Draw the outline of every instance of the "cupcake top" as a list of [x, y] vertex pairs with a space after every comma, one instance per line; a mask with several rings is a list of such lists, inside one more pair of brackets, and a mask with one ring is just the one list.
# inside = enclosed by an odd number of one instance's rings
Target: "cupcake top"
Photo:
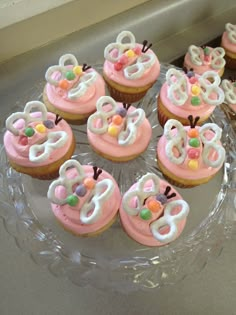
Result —
[[162, 246], [175, 240], [181, 233], [185, 225], [187, 216], [189, 212], [189, 205], [182, 198], [174, 188], [169, 185], [166, 181], [162, 180], [156, 175], [152, 173], [148, 173], [142, 177], [124, 194], [120, 210], [120, 216], [122, 224], [127, 233], [135, 240], [140, 243], [149, 246]]
[[194, 120], [191, 115], [189, 116], [190, 126], [184, 127], [179, 121], [172, 119], [168, 120], [164, 128], [164, 133], [158, 143], [157, 150], [158, 158], [166, 167], [170, 171], [180, 178], [195, 179], [203, 178], [216, 173], [222, 165], [225, 159], [225, 150], [220, 142], [222, 130], [219, 126], [213, 123], [205, 123], [202, 127], [196, 126], [197, 122], [201, 117], [196, 117]]
[[131, 32], [127, 31], [122, 31], [117, 37], [116, 42], [110, 44], [106, 47], [104, 51], [104, 55], [105, 61], [103, 70], [107, 77], [116, 82], [122, 85], [132, 87], [141, 87], [149, 84], [155, 81], [159, 75], [160, 71], [160, 65], [155, 53], [149, 48], [153, 45], [149, 43], [145, 40], [141, 46], [141, 44], [137, 44], [134, 36]]
[[236, 83], [235, 81], [227, 80], [229, 79], [224, 79], [221, 84], [223, 91], [224, 89], [225, 97], [225, 102], [229, 105], [232, 110], [236, 112]]
[[214, 71], [218, 73], [223, 69], [225, 65], [225, 61], [224, 57], [225, 53], [224, 49], [222, 47], [212, 48], [207, 46], [203, 48], [202, 47], [198, 47], [194, 45], [189, 46], [189, 47], [184, 59], [184, 64], [188, 69], [192, 68], [196, 73], [202, 75], [204, 72], [209, 71]]
[[4, 143], [7, 153], [11, 160], [24, 166], [35, 167], [45, 165], [52, 163], [65, 155], [65, 154], [69, 149], [71, 145], [73, 137], [72, 131], [69, 125], [57, 115], [48, 112], [44, 104], [38, 101], [27, 102], [23, 112], [17, 112], [12, 114], [6, 119], [6, 126], [7, 130], [4, 136]]
[[219, 87], [220, 83], [220, 78], [215, 71], [207, 71], [201, 76], [196, 74], [192, 71], [184, 72], [171, 67], [166, 74], [166, 81], [161, 88], [160, 93], [161, 101], [169, 111], [178, 116], [185, 118], [187, 118], [190, 114], [204, 116], [210, 115], [213, 111], [215, 106], [221, 105], [224, 100], [224, 91]]
[[81, 235], [98, 231], [112, 220], [115, 216], [119, 208], [121, 198], [119, 189], [113, 177], [105, 171], [100, 169], [95, 166], [87, 165], [81, 165], [77, 160], [67, 160], [61, 167], [59, 173], [59, 178], [51, 183], [48, 190], [48, 197], [52, 204], [52, 209], [57, 218], [67, 227], [75, 233]]
[[142, 151], [146, 148], [151, 138], [152, 130], [149, 121], [146, 119], [144, 110], [140, 108], [136, 108], [128, 104], [117, 103], [112, 97], [104, 96], [99, 99], [96, 105], [97, 111], [89, 117], [87, 125], [87, 132], [90, 143], [99, 149], [104, 150], [112, 155], [115, 154], [117, 157], [125, 155], [129, 156]]
[[225, 26], [225, 31], [222, 36], [221, 43], [224, 48], [229, 51], [233, 53], [236, 53], [236, 25], [230, 24], [232, 23], [227, 23]]
[[75, 56], [71, 54], [66, 54], [60, 57], [58, 65], [50, 66], [46, 72], [45, 77], [48, 82], [45, 87], [47, 96], [50, 102], [59, 109], [71, 113], [88, 113], [94, 110], [96, 101], [100, 96], [105, 95], [105, 84], [101, 76], [96, 71], [86, 64], [80, 65], [79, 64]]

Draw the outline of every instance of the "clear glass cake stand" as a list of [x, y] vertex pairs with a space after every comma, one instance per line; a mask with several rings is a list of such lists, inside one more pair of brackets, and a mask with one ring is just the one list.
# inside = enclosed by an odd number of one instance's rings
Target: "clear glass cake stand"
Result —
[[[190, 204], [190, 212], [184, 232], [177, 240], [169, 245], [159, 248], [152, 248], [139, 245], [128, 237], [122, 229], [118, 218], [111, 228], [98, 237], [82, 238], [74, 236], [58, 225], [50, 209], [50, 204], [46, 197], [49, 181], [40, 181], [18, 173], [9, 166], [2, 143], [2, 138], [4, 131], [4, 125], [1, 129], [0, 172], [0, 214], [6, 229], [15, 239], [17, 245], [31, 256], [35, 262], [46, 267], [53, 274], [58, 277], [67, 277], [75, 284], [81, 286], [91, 285], [98, 288], [111, 289], [123, 292], [154, 288], [175, 283], [190, 274], [199, 271], [207, 264], [210, 259], [219, 255], [227, 238], [231, 237], [235, 229], [236, 200], [236, 150], [235, 135], [225, 115], [220, 109], [216, 109], [211, 119], [223, 128], [223, 137], [222, 141], [227, 151], [226, 160], [222, 169], [217, 176], [207, 184], [191, 189], [177, 189]], [[170, 65], [162, 65], [161, 74], [156, 83], [141, 102], [136, 105], [145, 109], [147, 117], [152, 125], [153, 133], [152, 140], [146, 152], [136, 159], [127, 163], [114, 163], [106, 160], [95, 154], [88, 144], [86, 133], [86, 126], [72, 127], [78, 143], [73, 158], [77, 159], [83, 164], [95, 164], [113, 174], [119, 184], [122, 194], [126, 191], [136, 179], [147, 172], [153, 172], [163, 177], [157, 167], [155, 150], [158, 138], [162, 133], [162, 128], [158, 125], [157, 114], [156, 97], [165, 78], [165, 74]], [[14, 110], [22, 109], [27, 101], [41, 98], [44, 82], [38, 82], [37, 87], [31, 88], [19, 101]]]

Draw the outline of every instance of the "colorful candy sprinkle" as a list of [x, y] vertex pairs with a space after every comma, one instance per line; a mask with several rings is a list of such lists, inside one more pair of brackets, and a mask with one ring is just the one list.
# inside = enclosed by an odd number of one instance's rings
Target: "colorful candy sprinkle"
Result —
[[51, 120], [46, 120], [44, 121], [43, 122], [44, 126], [49, 129], [55, 128], [54, 127], [55, 125], [53, 121]]
[[66, 80], [60, 80], [58, 84], [60, 88], [65, 90], [68, 89], [69, 85], [68, 81]]
[[75, 190], [76, 195], [80, 197], [82, 197], [86, 195], [87, 191], [86, 187], [82, 184], [81, 184], [77, 186]]
[[133, 50], [130, 49], [126, 51], [125, 54], [126, 56], [130, 58], [135, 56], [135, 54]]
[[19, 141], [20, 144], [24, 146], [28, 144], [28, 138], [26, 136], [22, 136]]
[[201, 103], [201, 99], [197, 96], [193, 96], [191, 99], [191, 104], [194, 106], [199, 106]]
[[117, 71], [120, 71], [121, 70], [123, 66], [122, 63], [118, 62], [117, 61], [114, 65], [114, 69]]
[[81, 75], [83, 71], [81, 66], [75, 66], [73, 69], [74, 74], [79, 75]]
[[194, 148], [190, 148], [188, 151], [188, 157], [191, 159], [198, 159], [200, 156], [200, 150]]
[[140, 54], [141, 56], [142, 51], [141, 47], [137, 46], [133, 49], [133, 50], [135, 54], [139, 56]]
[[188, 71], [187, 74], [188, 79], [189, 78], [194, 77], [194, 75], [195, 75], [193, 71]]
[[210, 49], [207, 47], [205, 47], [204, 50], [204, 54], [207, 56], [211, 55], [210, 54]]
[[200, 146], [200, 142], [199, 139], [195, 138], [191, 138], [189, 141], [189, 145], [192, 147], [199, 147]]
[[197, 85], [193, 85], [191, 88], [191, 90], [192, 94], [196, 96], [200, 94], [201, 90], [201, 88]]
[[161, 204], [165, 204], [166, 203], [168, 199], [167, 199], [166, 195], [162, 194], [160, 194], [156, 196], [156, 200], [160, 202]]
[[189, 132], [187, 132], [189, 137], [192, 138], [197, 138], [199, 135], [199, 133], [197, 129], [196, 128], [192, 128], [187, 131]]
[[29, 127], [28, 126], [25, 130], [25, 132], [24, 132], [27, 137], [32, 137], [33, 136], [35, 132], [33, 128]]
[[78, 197], [74, 195], [69, 195], [66, 199], [66, 203], [71, 206], [72, 206], [72, 207], [77, 205], [79, 201]]
[[198, 168], [198, 161], [196, 160], [190, 160], [188, 163], [188, 167], [192, 170], [197, 170]]
[[119, 64], [120, 63], [123, 65], [127, 63], [128, 61], [128, 56], [126, 56], [125, 54], [121, 56], [119, 60]]
[[194, 84], [198, 82], [198, 79], [194, 76], [190, 78], [189, 81], [191, 84]]
[[123, 120], [123, 118], [119, 115], [114, 115], [112, 118], [112, 122], [116, 125], [121, 125]]
[[113, 137], [117, 137], [117, 136], [119, 132], [119, 128], [116, 127], [118, 126], [112, 125], [108, 127], [108, 134]]
[[71, 81], [75, 79], [76, 76], [74, 72], [73, 71], [69, 71], [65, 73], [67, 74], [65, 75], [67, 80]]
[[155, 199], [151, 199], [153, 200], [149, 200], [147, 204], [148, 209], [153, 212], [157, 212], [161, 209], [161, 205], [160, 202]]
[[121, 107], [117, 109], [116, 112], [116, 113], [122, 117], [123, 119], [127, 114], [127, 110], [123, 107]]
[[85, 178], [83, 182], [84, 186], [88, 189], [93, 189], [95, 185], [95, 180], [93, 178], [87, 177], [89, 178]]
[[143, 220], [147, 220], [151, 219], [152, 215], [151, 211], [149, 209], [145, 208], [140, 211], [140, 216]]
[[44, 124], [37, 124], [35, 128], [39, 133], [45, 133], [46, 132], [46, 128]]

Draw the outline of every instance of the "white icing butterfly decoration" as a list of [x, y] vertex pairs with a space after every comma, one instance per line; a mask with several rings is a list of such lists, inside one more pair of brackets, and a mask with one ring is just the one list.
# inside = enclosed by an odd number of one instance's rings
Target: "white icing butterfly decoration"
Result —
[[[147, 224], [150, 224], [150, 230], [152, 234], [155, 239], [162, 243], [168, 243], [174, 241], [178, 235], [178, 222], [185, 219], [189, 212], [189, 207], [187, 203], [183, 200], [176, 200], [168, 202], [168, 198], [170, 199], [176, 195], [175, 192], [168, 197], [166, 193], [161, 195], [164, 195], [166, 199], [162, 204], [163, 209], [162, 212], [162, 216], [155, 219], [149, 219]], [[131, 216], [138, 216], [145, 207], [146, 200], [151, 196], [157, 196], [160, 192], [159, 187], [160, 185], [158, 176], [154, 174], [148, 173], [141, 178], [138, 182], [136, 188], [125, 193], [122, 203], [123, 209]], [[181, 207], [177, 214], [173, 214], [173, 210], [177, 207]], [[166, 228], [169, 227], [169, 230], [165, 233], [161, 233], [162, 228]], [[165, 189], [169, 192], [171, 188], [169, 185], [169, 189]], [[131, 201], [135, 200], [135, 202]]]
[[[109, 127], [115, 125], [111, 121], [112, 117], [118, 113], [120, 108], [117, 104], [115, 100], [108, 96], [104, 96], [99, 98], [96, 105], [97, 108], [97, 112], [90, 116], [87, 123], [88, 129], [92, 132], [96, 134], [103, 134], [109, 131]], [[145, 118], [145, 112], [141, 109], [136, 109], [130, 113], [127, 111], [126, 115], [123, 119], [122, 124], [118, 126], [119, 130], [117, 138], [119, 145], [125, 146], [134, 143], [136, 139], [137, 135], [137, 128], [141, 125]], [[109, 103], [109, 109], [106, 107]]]
[[[219, 87], [220, 83], [220, 78], [215, 71], [207, 71], [201, 76], [197, 76], [198, 83], [196, 83], [200, 90], [199, 94], [206, 103], [210, 105], [215, 106], [219, 105], [223, 102], [224, 98], [224, 94], [223, 90]], [[189, 88], [190, 84], [187, 80], [187, 76], [183, 72], [173, 68], [172, 68], [167, 71], [166, 76], [166, 80], [169, 87], [167, 90], [167, 95], [170, 100], [177, 106], [181, 106], [185, 104], [189, 97]], [[213, 82], [210, 82], [209, 79], [213, 80]], [[213, 99], [212, 95], [216, 96]]]
[[[66, 84], [67, 96], [70, 100], [76, 100], [84, 95], [87, 91], [90, 86], [96, 81], [97, 77], [97, 73], [93, 70], [87, 72], [83, 72], [90, 68], [86, 66], [86, 65], [82, 67], [78, 65], [78, 62], [75, 56], [71, 54], [66, 54], [61, 56], [59, 60], [59, 65], [55, 65], [48, 68], [45, 75], [46, 80], [52, 85], [57, 86], [55, 87], [60, 87], [60, 82], [64, 80]], [[67, 74], [70, 73], [71, 77], [67, 79]], [[58, 73], [59, 75], [55, 77], [55, 73]], [[65, 64], [69, 63], [69, 67]], [[78, 70], [79, 67], [79, 72]]]
[[[123, 69], [124, 75], [126, 79], [132, 80], [140, 78], [144, 73], [148, 69], [155, 63], [156, 59], [155, 54], [147, 52], [151, 45], [145, 48], [141, 49], [135, 42], [135, 37], [131, 32], [127, 31], [123, 31], [118, 35], [115, 43], [112, 43], [107, 46], [104, 51], [104, 55], [105, 59], [115, 64], [116, 70], [120, 70]], [[123, 41], [125, 38], [129, 40], [128, 43]]]
[[[61, 199], [56, 196], [56, 191], [57, 187], [62, 186], [64, 187], [66, 192], [66, 196], [75, 194], [74, 185], [83, 185], [83, 182], [86, 177], [83, 168], [79, 162], [75, 160], [67, 160], [61, 167], [59, 171], [59, 178], [51, 183], [48, 190], [48, 197], [52, 202], [56, 204], [63, 205], [67, 203], [67, 197]], [[94, 187], [90, 189], [85, 202], [80, 210], [80, 219], [83, 224], [92, 224], [96, 222], [102, 214], [102, 210], [104, 202], [111, 196], [114, 190], [114, 186], [112, 180], [108, 179], [104, 179], [100, 181], [95, 183]], [[72, 178], [67, 178], [67, 170], [71, 168], [75, 168], [77, 174]]]
[[225, 27], [227, 32], [227, 34], [230, 40], [233, 44], [236, 44], [236, 25], [230, 24], [232, 23], [227, 23]]
[[[216, 70], [218, 70], [224, 67], [225, 65], [225, 59], [223, 58], [225, 54], [225, 52], [223, 48], [221, 47], [216, 47], [218, 48], [211, 49], [210, 48], [209, 53], [207, 56], [207, 61], [208, 59], [210, 60], [206, 62], [209, 62], [211, 67]], [[192, 62], [197, 66], [201, 66], [205, 64], [204, 55], [205, 57], [204, 50], [200, 47], [198, 47], [194, 45], [191, 45], [188, 50]], [[208, 46], [207, 49], [209, 49]]]
[[232, 82], [226, 79], [224, 79], [221, 84], [223, 91], [224, 89], [225, 96], [225, 100], [226, 100], [228, 104], [232, 104], [232, 105], [236, 104], [236, 86], [233, 84], [236, 84], [235, 82]]
[[[196, 129], [199, 135], [196, 139], [198, 144], [197, 146], [192, 146], [186, 141], [191, 140], [192, 136], [188, 136], [188, 132], [180, 122], [173, 119], [169, 119], [165, 125], [164, 134], [167, 140], [167, 144], [165, 149], [166, 155], [171, 162], [175, 164], [180, 164], [187, 163], [186, 161], [190, 159], [200, 160], [202, 155], [202, 160], [205, 165], [215, 168], [221, 166], [225, 159], [225, 150], [219, 143], [221, 137], [222, 131], [220, 127], [213, 123], [208, 123]], [[195, 151], [196, 157], [191, 157], [188, 152], [189, 148], [190, 150]], [[209, 156], [214, 152], [218, 153], [215, 159], [210, 159]], [[177, 157], [175, 153], [176, 149], [178, 152]], [[209, 133], [211, 134], [209, 139]], [[192, 126], [193, 128], [196, 126]]]

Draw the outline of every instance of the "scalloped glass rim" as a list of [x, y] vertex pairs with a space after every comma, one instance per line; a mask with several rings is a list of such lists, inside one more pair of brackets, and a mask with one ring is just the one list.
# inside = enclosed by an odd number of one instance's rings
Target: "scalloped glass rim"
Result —
[[[90, 285], [101, 288], [111, 288], [123, 292], [132, 291], [140, 289], [160, 287], [160, 286], [174, 283], [191, 273], [201, 270], [210, 258], [218, 255], [222, 250], [224, 240], [230, 237], [234, 230], [235, 212], [236, 204], [235, 200], [236, 186], [236, 150], [235, 135], [223, 112], [217, 108], [214, 112], [211, 119], [223, 128], [223, 142], [227, 152], [221, 189], [208, 211], [208, 216], [192, 231], [169, 245], [159, 248], [155, 248], [151, 257], [145, 257], [146, 252], [141, 250], [132, 252], [133, 255], [120, 257], [109, 257], [101, 255], [94, 257], [86, 255], [79, 251], [70, 251], [47, 226], [41, 224], [30, 208], [25, 193], [25, 189], [22, 179], [24, 175], [19, 174], [9, 167], [3, 146], [0, 152], [0, 182], [1, 208], [0, 213], [7, 231], [14, 237], [18, 246], [27, 251], [35, 262], [46, 266], [55, 276], [66, 276], [74, 283], [81, 286]], [[142, 101], [137, 106], [152, 108], [147, 116], [151, 119], [156, 113], [155, 97], [164, 79], [164, 74], [170, 65], [162, 65], [161, 75], [157, 82]], [[90, 164], [95, 157], [91, 151], [86, 153], [76, 153], [75, 158], [79, 157], [80, 161]], [[145, 155], [139, 159], [150, 158], [157, 139], [154, 137]], [[147, 167], [147, 171], [153, 171], [160, 175], [153, 158]], [[121, 190], [124, 191], [129, 187], [131, 182], [126, 178], [121, 184]], [[84, 133], [83, 127], [76, 131]], [[154, 131], [158, 124], [152, 124]], [[136, 179], [140, 173], [134, 173]], [[43, 83], [38, 85], [42, 88]], [[1, 134], [1, 139], [4, 129]]]

